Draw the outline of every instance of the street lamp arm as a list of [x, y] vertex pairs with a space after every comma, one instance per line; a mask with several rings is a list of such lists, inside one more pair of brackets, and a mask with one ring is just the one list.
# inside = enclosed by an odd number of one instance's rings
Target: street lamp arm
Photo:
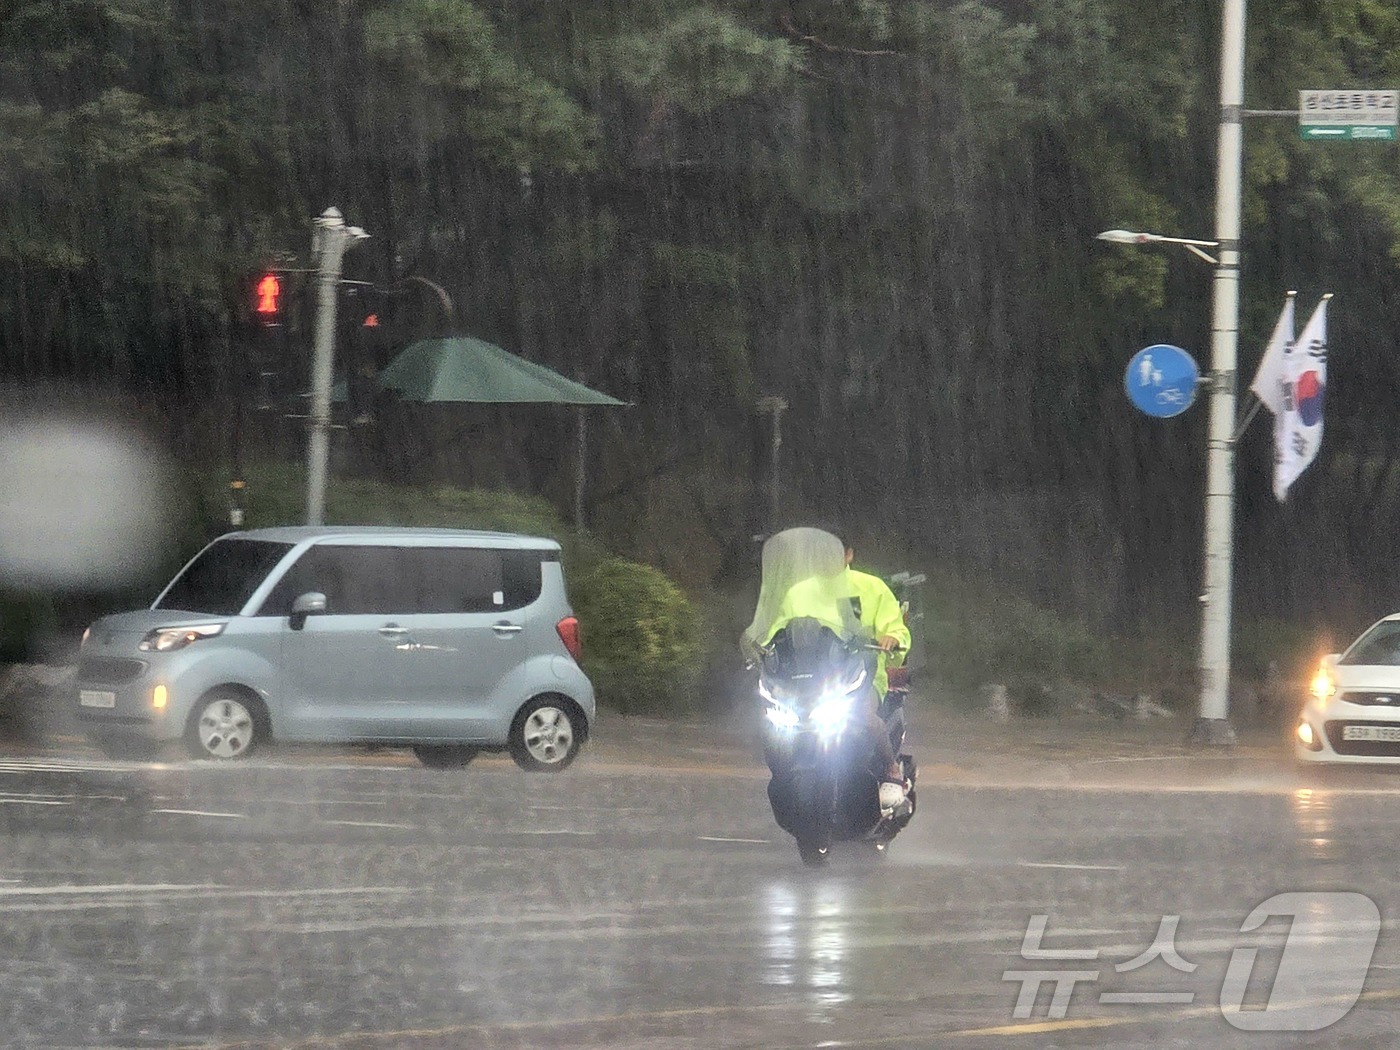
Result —
[[1193, 247], [1214, 247], [1218, 245], [1219, 241], [1176, 237], [1155, 235], [1146, 235], [1150, 241], [1157, 242], [1178, 244]]
[[1096, 239], [1117, 243], [1131, 244], [1164, 243], [1180, 244], [1189, 247], [1216, 247], [1219, 241], [1177, 237], [1147, 232], [1141, 232], [1118, 229], [1110, 229], [1097, 234]]
[[[1176, 243], [1181, 243], [1186, 249], [1211, 265], [1219, 265], [1219, 261], [1215, 257], [1204, 251], [1193, 243], [1182, 241]], [[1215, 242], [1207, 242], [1212, 244]]]

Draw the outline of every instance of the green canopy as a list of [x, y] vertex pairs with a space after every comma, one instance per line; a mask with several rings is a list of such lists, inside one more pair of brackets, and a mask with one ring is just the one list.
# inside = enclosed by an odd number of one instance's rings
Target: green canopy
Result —
[[380, 373], [379, 384], [383, 388], [397, 391], [405, 400], [429, 402], [512, 403], [549, 403], [582, 406], [623, 406], [627, 403], [586, 387], [543, 366], [525, 360], [482, 340], [469, 337], [425, 339], [408, 346]]
[[[470, 337], [424, 339], [407, 347], [377, 376], [379, 388], [396, 391], [404, 401], [428, 403], [479, 403], [502, 404], [543, 403], [579, 406], [576, 443], [577, 465], [575, 482], [574, 521], [579, 527], [583, 527], [587, 428], [585, 406], [627, 407], [628, 403], [591, 389], [549, 369], [516, 356], [495, 345]], [[346, 383], [342, 380], [333, 388], [333, 399], [341, 403], [346, 399]]]

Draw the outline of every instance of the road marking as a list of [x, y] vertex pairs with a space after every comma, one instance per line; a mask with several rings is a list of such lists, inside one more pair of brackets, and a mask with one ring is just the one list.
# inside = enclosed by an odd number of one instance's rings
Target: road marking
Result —
[[155, 809], [150, 812], [161, 814], [184, 815], [236, 819], [247, 819], [246, 814], [180, 809]]
[[644, 772], [649, 776], [662, 778], [707, 777], [760, 780], [770, 777], [768, 770], [761, 763], [757, 766], [744, 766], [689, 764], [674, 763], [665, 765], [655, 764], [639, 761], [630, 763], [612, 759], [608, 760], [590, 760], [579, 763], [579, 772], [610, 774], [633, 774]]
[[[1219, 1004], [1172, 1011], [1154, 1011], [1119, 1017], [1098, 1017], [1039, 1021], [960, 1030], [942, 1033], [949, 1037], [1015, 1036], [1153, 1023], [1161, 1021], [1179, 1021], [1225, 1014]], [[1271, 999], [1268, 1005], [1270, 1013], [1348, 1002], [1354, 1003], [1400, 999], [1400, 988], [1361, 993], [1359, 997], [1351, 995], [1325, 996], [1275, 1004]]]
[[715, 1017], [731, 1014], [761, 1014], [790, 1011], [795, 1008], [790, 1004], [758, 1004], [749, 1006], [725, 1005], [652, 1011], [642, 1011], [549, 1020], [464, 1024], [433, 1028], [348, 1031], [340, 1034], [314, 1036], [290, 1042], [280, 1039], [258, 1039], [224, 1043], [177, 1044], [193, 1050], [252, 1050], [274, 1046], [280, 1050], [307, 1050], [311, 1048], [366, 1044], [370, 1041], [389, 1041], [396, 1046], [428, 1040], [496, 1032], [521, 1032], [535, 1030], [558, 1030], [578, 1027]]
[[13, 761], [0, 762], [0, 773], [59, 772], [87, 772], [96, 771], [113, 772], [124, 771], [135, 768], [134, 766], [96, 763], [75, 763], [59, 764], [48, 762]]
[[699, 841], [730, 843], [761, 844], [767, 844], [771, 841], [766, 839], [746, 838], [737, 838], [710, 836], [696, 836]]
[[1017, 864], [1022, 867], [1035, 868], [1095, 871], [1125, 871], [1124, 866], [1064, 863], [1044, 862], [1031, 862], [1021, 861]]
[[141, 892], [198, 891], [222, 888], [221, 884], [103, 884], [91, 885], [22, 886], [15, 888], [0, 887], [0, 896], [78, 895]]
[[[163, 896], [159, 903], [174, 904], [194, 902], [205, 908], [210, 902], [243, 899], [327, 897], [376, 894], [408, 894], [414, 891], [398, 887], [356, 887], [315, 890], [290, 890], [284, 891], [234, 890], [215, 884], [185, 886], [175, 885], [88, 887], [83, 886], [0, 888], [0, 913], [26, 913], [114, 909], [150, 906], [154, 902], [141, 894], [157, 893]], [[82, 898], [83, 894], [95, 897], [108, 896], [108, 899], [72, 899], [56, 904], [4, 902], [5, 897], [34, 896], [44, 894]], [[109, 899], [127, 890], [133, 895], [132, 900]]]
[[322, 822], [329, 825], [371, 828], [416, 830], [418, 826], [398, 823], [372, 822], [343, 820], [327, 820]]
[[[308, 806], [356, 805], [370, 807], [384, 807], [388, 803], [383, 801], [368, 801], [360, 798], [340, 799], [282, 799], [271, 799], [267, 801], [285, 805]], [[461, 796], [449, 796], [458, 799]]]
[[61, 801], [48, 799], [8, 798], [0, 798], [0, 805], [10, 804], [15, 805], [67, 806], [72, 804], [71, 801]]
[[502, 832], [507, 835], [561, 836], [596, 837], [598, 833], [590, 831], [583, 831], [571, 829], [542, 829], [536, 830], [529, 829], [525, 830], [509, 830]]
[[1172, 761], [1182, 759], [1190, 759], [1196, 761], [1235, 761], [1232, 755], [1203, 755], [1186, 752], [1175, 753], [1158, 755], [1115, 756], [1096, 758], [1078, 759], [1075, 763], [1083, 765], [1154, 761]]

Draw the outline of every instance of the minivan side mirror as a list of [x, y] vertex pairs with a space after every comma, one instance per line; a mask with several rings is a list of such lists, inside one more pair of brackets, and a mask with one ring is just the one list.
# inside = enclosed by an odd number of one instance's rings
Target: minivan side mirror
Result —
[[308, 616], [315, 613], [325, 613], [327, 606], [327, 601], [325, 595], [319, 592], [307, 592], [296, 598], [292, 606], [289, 621], [290, 629], [298, 631], [302, 629]]

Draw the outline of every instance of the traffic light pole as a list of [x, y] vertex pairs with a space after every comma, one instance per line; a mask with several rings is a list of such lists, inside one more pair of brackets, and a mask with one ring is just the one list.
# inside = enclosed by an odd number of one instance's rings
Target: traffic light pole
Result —
[[315, 250], [318, 257], [318, 303], [313, 362], [308, 451], [307, 525], [323, 524], [328, 467], [335, 324], [339, 283], [344, 253], [353, 242], [368, 236], [360, 227], [347, 227], [339, 210], [331, 206], [316, 219]]

